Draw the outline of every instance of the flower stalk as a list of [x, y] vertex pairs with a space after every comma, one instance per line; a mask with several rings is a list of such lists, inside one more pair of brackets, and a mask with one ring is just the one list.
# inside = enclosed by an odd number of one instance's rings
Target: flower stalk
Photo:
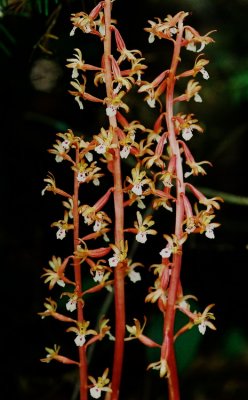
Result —
[[[114, 271], [114, 287], [115, 309], [115, 342], [113, 366], [112, 387], [112, 400], [117, 400], [119, 396], [119, 389], [121, 380], [124, 349], [125, 323], [125, 301], [124, 280], [125, 274], [123, 264], [119, 262]], [[116, 115], [112, 116], [109, 116], [109, 129], [113, 131], [113, 144], [115, 145], [113, 157], [112, 172], [114, 183], [114, 190], [113, 194], [114, 200], [114, 208], [115, 222], [114, 233], [115, 245], [118, 247], [124, 240], [124, 216], [123, 193], [122, 181], [121, 164], [118, 136], [116, 130], [117, 126]], [[104, 7], [105, 30], [104, 47], [104, 57], [105, 75], [106, 93], [108, 98], [113, 98], [113, 78], [111, 68], [111, 37], [112, 33], [111, 28], [111, 9], [112, 5], [110, 0], [106, 0]]]
[[[176, 79], [176, 73], [178, 64], [180, 57], [181, 45], [183, 33], [183, 20], [184, 14], [178, 21], [178, 31], [176, 40], [174, 43], [174, 50], [169, 75], [167, 79], [166, 102], [166, 119], [168, 131], [168, 139], [170, 144], [172, 156], [174, 156], [176, 161], [175, 170], [174, 172], [177, 178], [176, 181], [176, 201], [175, 236], [181, 239], [183, 235], [182, 226], [184, 218], [184, 208], [182, 199], [182, 195], [185, 191], [184, 187], [183, 174], [181, 159], [180, 150], [176, 137], [173, 120], [174, 114], [174, 90]], [[166, 309], [164, 324], [164, 336], [161, 354], [161, 358], [167, 360], [169, 373], [168, 372], [169, 400], [179, 400], [179, 386], [176, 362], [175, 357], [173, 336], [174, 335], [175, 305], [180, 277], [181, 266], [182, 262], [182, 252], [178, 253], [174, 254], [172, 262], [173, 266], [171, 274], [170, 284], [168, 288], [168, 299]]]
[[[82, 273], [81, 269], [80, 260], [76, 255], [77, 250], [80, 243], [79, 239], [80, 235], [79, 226], [79, 215], [78, 211], [79, 193], [79, 183], [77, 177], [77, 171], [74, 171], [74, 183], [73, 206], [73, 221], [74, 225], [73, 236], [73, 241], [74, 253], [73, 262], [75, 281], [75, 286], [79, 294], [82, 292]], [[80, 368], [79, 366], [80, 386], [80, 398], [86, 400], [88, 399], [87, 376], [88, 378], [87, 365], [87, 361], [86, 354], [84, 346], [79, 346], [79, 360]], [[82, 303], [77, 302], [77, 320], [81, 325], [84, 320]], [[75, 161], [77, 165], [79, 162], [79, 149], [76, 143], [75, 154], [76, 152]]]

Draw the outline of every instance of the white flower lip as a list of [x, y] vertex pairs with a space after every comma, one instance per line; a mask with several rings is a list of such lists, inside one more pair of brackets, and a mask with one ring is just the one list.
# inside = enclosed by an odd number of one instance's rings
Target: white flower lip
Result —
[[78, 347], [82, 347], [84, 344], [86, 340], [85, 337], [86, 336], [82, 334], [78, 334], [74, 340], [75, 343]]
[[59, 228], [56, 234], [57, 239], [60, 239], [61, 240], [65, 238], [66, 234], [66, 233], [65, 229], [61, 228]]
[[90, 394], [93, 398], [97, 399], [101, 397], [101, 389], [99, 387], [95, 386], [91, 388], [90, 389]]

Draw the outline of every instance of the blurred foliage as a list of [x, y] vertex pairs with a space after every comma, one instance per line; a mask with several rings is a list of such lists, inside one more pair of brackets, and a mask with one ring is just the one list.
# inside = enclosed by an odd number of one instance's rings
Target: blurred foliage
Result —
[[37, 11], [41, 14], [48, 16], [51, 11], [52, 7], [57, 4], [62, 2], [58, 0], [0, 0], [0, 5], [1, 11], [3, 15], [6, 14], [14, 13], [19, 15], [20, 16], [27, 16], [32, 17], [32, 13], [36, 12]]
[[234, 75], [230, 80], [230, 91], [233, 95], [232, 97], [235, 102], [238, 103], [248, 100], [248, 63], [247, 61], [247, 65], [242, 66], [242, 69], [237, 71]]
[[0, 49], [6, 56], [10, 56], [11, 55], [11, 51], [9, 47], [10, 45], [14, 45], [15, 43], [15, 39], [11, 34], [5, 27], [4, 25], [0, 23], [0, 30], [1, 38], [2, 38], [0, 42]]

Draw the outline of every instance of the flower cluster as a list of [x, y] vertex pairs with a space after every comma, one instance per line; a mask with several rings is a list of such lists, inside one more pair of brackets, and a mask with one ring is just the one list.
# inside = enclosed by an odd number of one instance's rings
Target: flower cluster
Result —
[[[71, 15], [72, 28], [70, 35], [81, 33], [94, 36], [104, 48], [97, 65], [88, 64], [84, 57], [87, 53], [76, 47], [66, 66], [72, 71], [70, 93], [83, 111], [85, 101], [94, 103], [97, 110], [104, 111], [104, 125], [95, 127], [92, 120], [92, 132], [85, 135], [75, 135], [71, 129], [64, 133], [58, 132], [54, 146], [48, 151], [54, 156], [57, 163], [68, 166], [72, 183], [69, 191], [59, 188], [51, 172], [44, 180], [45, 186], [41, 193], [51, 192], [62, 197], [63, 215], [50, 225], [57, 228], [56, 237], [60, 243], [72, 241], [69, 255], [63, 258], [53, 255], [42, 276], [49, 289], [64, 290], [60, 295], [66, 302], [57, 303], [50, 297], [45, 300], [45, 311], [39, 313], [42, 318], [49, 316], [70, 324], [66, 331], [74, 333], [74, 344], [78, 349], [78, 362], [59, 355], [60, 347], [56, 344], [54, 349], [46, 348], [47, 356], [40, 361], [49, 362], [53, 359], [64, 363], [79, 365], [81, 381], [80, 400], [90, 396], [97, 399], [105, 392], [111, 397], [118, 398], [124, 343], [136, 338], [146, 346], [160, 349], [160, 360], [149, 365], [148, 369], [158, 370], [160, 377], [170, 379], [169, 390], [177, 390], [177, 373], [174, 361], [174, 340], [187, 330], [197, 326], [200, 333], [204, 334], [207, 327], [216, 329], [211, 321], [215, 319], [209, 304], [202, 313], [191, 310], [190, 298], [196, 300], [193, 295], [184, 295], [180, 277], [184, 244], [194, 234], [203, 234], [211, 240], [215, 237], [214, 231], [220, 224], [215, 221], [215, 212], [223, 201], [220, 197], [208, 198], [190, 182], [191, 176], [206, 175], [208, 167], [213, 165], [208, 161], [196, 161], [190, 148], [196, 134], [203, 134], [203, 128], [193, 113], [188, 111], [192, 100], [202, 104], [202, 83], [210, 78], [207, 68], [208, 61], [201, 52], [207, 45], [213, 42], [210, 32], [202, 36], [193, 27], [184, 24], [189, 13], [181, 12], [163, 19], [148, 20], [148, 42], [152, 43], [157, 39], [169, 41], [173, 49], [171, 65], [166, 65], [151, 82], [142, 79], [146, 66], [140, 50], [129, 50], [111, 15], [112, 1], [99, 1], [90, 13], [80, 12]], [[125, 339], [125, 303], [126, 277], [133, 283], [142, 280], [142, 275], [136, 268], [148, 269], [146, 265], [134, 261], [129, 249], [152, 241], [151, 236], [159, 237], [152, 250], [156, 263], [151, 266], [152, 280], [144, 301], [157, 305], [163, 316], [162, 341], [158, 343], [144, 334], [146, 319], [143, 327], [135, 317], [133, 325], [126, 325], [128, 335]], [[112, 382], [108, 377], [109, 368], [105, 369], [102, 376], [96, 379], [88, 373], [86, 349], [107, 336], [115, 342]], [[101, 315], [98, 329], [89, 328], [97, 325], [88, 311], [88, 296], [105, 289], [111, 292], [115, 298], [115, 337], [110, 332], [109, 320]], [[147, 128], [138, 120], [129, 121], [124, 115], [130, 110], [129, 95], [134, 88], [144, 99], [144, 107], [153, 109], [158, 114], [152, 126]], [[178, 64], [185, 50], [198, 54], [188, 70], [178, 72]], [[174, 334], [175, 312], [183, 312], [189, 321]], [[133, 222], [127, 227], [127, 211]], [[99, 97], [92, 93], [101, 86]], [[133, 239], [136, 246], [129, 246]]]

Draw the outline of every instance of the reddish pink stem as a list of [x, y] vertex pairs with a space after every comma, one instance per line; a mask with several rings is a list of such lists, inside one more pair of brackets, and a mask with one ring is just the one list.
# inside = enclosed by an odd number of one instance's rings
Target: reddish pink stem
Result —
[[[176, 71], [179, 59], [183, 30], [183, 24], [182, 20], [179, 20], [177, 38], [174, 44], [174, 51], [169, 76], [167, 80], [166, 105], [166, 117], [168, 133], [168, 137], [171, 149], [172, 156], [176, 158], [176, 174], [177, 178], [176, 189], [177, 193], [176, 210], [175, 234], [179, 240], [182, 236], [182, 225], [184, 218], [184, 208], [181, 193], [184, 193], [183, 171], [182, 166], [179, 146], [177, 140], [173, 120], [173, 102]], [[168, 298], [164, 322], [164, 338], [162, 346], [161, 357], [167, 359], [168, 371], [168, 382], [169, 400], [180, 400], [180, 395], [178, 377], [173, 338], [174, 334], [175, 308], [178, 287], [180, 280], [180, 276], [182, 257], [181, 253], [176, 253], [173, 258], [173, 267], [168, 292]]]
[[[124, 281], [124, 272], [121, 264], [118, 264], [115, 270], [114, 284], [115, 306], [115, 343], [112, 378], [112, 391], [111, 400], [117, 400], [119, 396], [119, 390], [121, 379], [123, 359], [124, 349], [125, 323], [125, 304]], [[114, 192], [115, 228], [115, 243], [119, 248], [120, 242], [124, 240], [123, 230], [124, 228], [124, 211], [122, 182], [121, 169], [121, 164], [119, 146], [114, 150], [113, 167]], [[111, 0], [106, 0], [104, 8], [105, 20], [104, 58], [105, 72], [106, 90], [108, 98], [112, 98], [112, 84], [111, 59]], [[114, 133], [117, 126], [116, 116], [109, 118], [110, 125], [113, 129]], [[118, 137], [115, 132], [113, 142], [118, 145]]]

